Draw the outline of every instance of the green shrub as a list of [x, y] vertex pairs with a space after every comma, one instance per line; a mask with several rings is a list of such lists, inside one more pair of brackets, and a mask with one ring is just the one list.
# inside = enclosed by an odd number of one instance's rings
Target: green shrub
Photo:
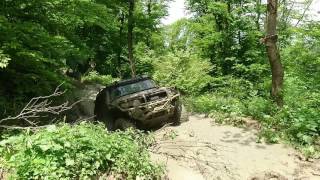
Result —
[[231, 96], [238, 99], [242, 99], [249, 98], [258, 94], [258, 90], [252, 86], [254, 85], [249, 81], [244, 79], [232, 77], [233, 76], [222, 76], [220, 77], [216, 77], [211, 81], [210, 86], [211, 86], [213, 91], [225, 96]]
[[102, 125], [95, 125], [85, 122], [78, 125], [73, 126], [66, 124], [61, 124], [57, 126], [50, 126], [33, 134], [31, 134], [27, 131], [19, 135], [10, 137], [0, 142], [0, 153], [6, 168], [9, 169], [13, 178], [22, 179], [90, 179], [99, 175], [111, 173], [117, 174], [126, 179], [134, 179], [139, 176], [148, 179], [159, 178], [162, 171], [161, 167], [152, 163], [149, 158], [149, 155], [146, 149], [146, 142], [151, 142], [141, 133], [136, 133], [132, 130], [121, 132], [107, 133]]
[[[315, 152], [320, 149], [318, 147], [313, 145], [319, 141], [320, 125], [319, 99], [320, 93], [308, 91], [304, 89], [295, 88], [295, 92], [291, 89], [297, 84], [297, 81], [291, 85], [290, 80], [287, 83], [285, 98], [286, 105], [282, 108], [278, 108], [271, 100], [264, 97], [253, 95], [246, 98], [242, 99], [243, 95], [229, 92], [225, 89], [221, 91], [213, 93], [209, 93], [198, 96], [190, 96], [184, 99], [189, 110], [199, 113], [204, 113], [208, 114], [215, 119], [216, 122], [237, 125], [241, 124], [241, 116], [250, 116], [257, 120], [261, 123], [262, 127], [260, 134], [261, 137], [264, 137], [267, 142], [273, 143], [277, 142], [282, 138], [296, 145], [303, 145], [302, 150], [310, 150], [309, 146], [313, 146]], [[310, 155], [310, 151], [305, 151], [309, 153]], [[227, 94], [231, 94], [228, 97]]]
[[260, 132], [258, 136], [259, 136], [259, 139], [265, 138], [264, 139], [266, 142], [271, 144], [278, 143], [280, 139], [279, 133], [278, 133], [273, 129], [269, 129], [271, 128], [264, 127]]
[[242, 114], [242, 109], [244, 109], [244, 107], [240, 100], [231, 96], [226, 96], [216, 93], [208, 93], [208, 94], [197, 96], [193, 96], [186, 98], [187, 106], [193, 111], [201, 113], [221, 112], [228, 113], [238, 114]]
[[[134, 50], [134, 51], [136, 62], [136, 73], [140, 75], [145, 74], [152, 74], [154, 70], [153, 64], [152, 64], [155, 58], [157, 57], [153, 50], [150, 50], [148, 46], [144, 43], [143, 42], [139, 42], [135, 45]], [[131, 71], [129, 68], [128, 71]]]
[[266, 118], [264, 117], [270, 115], [275, 107], [274, 106], [271, 101], [271, 100], [263, 98], [264, 97], [255, 96], [248, 99], [244, 102], [247, 108], [246, 109], [245, 114], [253, 117], [259, 120]]
[[8, 64], [10, 60], [11, 60], [9, 56], [3, 53], [3, 50], [0, 49], [0, 68], [5, 68]]
[[319, 111], [315, 109], [304, 107], [298, 109], [294, 109], [289, 107], [285, 107], [277, 113], [272, 117], [277, 120], [278, 123], [273, 126], [278, 126], [279, 131], [284, 131], [286, 136], [291, 142], [295, 142], [299, 144], [305, 145], [309, 145], [313, 144], [315, 140], [319, 137], [320, 128], [320, 124]]
[[208, 60], [200, 58], [197, 54], [186, 51], [178, 51], [174, 53], [169, 53], [154, 60], [154, 67], [155, 71], [153, 77], [157, 81], [162, 85], [176, 87], [181, 91], [188, 94], [196, 94], [200, 92], [211, 82], [212, 78], [209, 73], [212, 68], [211, 64]]
[[82, 82], [91, 83], [98, 83], [103, 85], [107, 85], [112, 83], [120, 79], [114, 78], [110, 75], [101, 75], [96, 71], [92, 71], [87, 74], [87, 75], [82, 77], [81, 80]]

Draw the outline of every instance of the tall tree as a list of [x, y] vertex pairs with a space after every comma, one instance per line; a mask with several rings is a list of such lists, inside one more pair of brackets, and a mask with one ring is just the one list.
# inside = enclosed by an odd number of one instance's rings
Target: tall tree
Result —
[[267, 34], [264, 40], [266, 46], [269, 62], [271, 66], [272, 76], [272, 84], [271, 95], [274, 99], [277, 104], [277, 105], [282, 106], [283, 104], [283, 97], [282, 93], [283, 85], [284, 72], [280, 57], [279, 51], [277, 47], [277, 38], [278, 40], [277, 32], [276, 27], [277, 29], [277, 18], [278, 0], [268, 0], [267, 9], [267, 21], [266, 32]]
[[[150, 20], [151, 18], [151, 12], [152, 4], [152, 0], [148, 0], [147, 3], [147, 15]], [[151, 34], [152, 33], [148, 32], [146, 40], [146, 45], [150, 48], [151, 45], [150, 44]]]
[[122, 39], [124, 26], [125, 16], [123, 12], [121, 10], [119, 16], [120, 25], [119, 30], [118, 45], [117, 56], [117, 60], [116, 65], [117, 63], [117, 69], [118, 77], [122, 78], [121, 65], [121, 61], [122, 45]]
[[256, 27], [259, 32], [260, 30], [260, 25], [261, 11], [261, 0], [256, 0], [256, 12], [255, 10], [256, 16]]
[[136, 76], [136, 71], [134, 59], [133, 52], [133, 37], [134, 19], [133, 15], [134, 11], [134, 8], [135, 0], [129, 0], [129, 6], [128, 23], [128, 57], [130, 64], [131, 72], [131, 76], [134, 77]]

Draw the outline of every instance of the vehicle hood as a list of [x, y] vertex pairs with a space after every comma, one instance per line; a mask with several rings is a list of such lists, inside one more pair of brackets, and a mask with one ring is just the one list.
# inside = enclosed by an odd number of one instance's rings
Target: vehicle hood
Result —
[[165, 92], [167, 93], [167, 97], [171, 92], [168, 89], [164, 87], [159, 87], [161, 88], [154, 88], [146, 90], [131, 94], [120, 97], [115, 100], [118, 102], [123, 102], [129, 100], [136, 99], [134, 98], [140, 97], [144, 95], [145, 95], [161, 92]]

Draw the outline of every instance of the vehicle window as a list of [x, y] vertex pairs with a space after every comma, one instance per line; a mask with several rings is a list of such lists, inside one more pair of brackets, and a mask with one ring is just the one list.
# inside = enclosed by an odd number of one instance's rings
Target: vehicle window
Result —
[[117, 97], [123, 96], [145, 90], [150, 89], [155, 87], [155, 83], [151, 80], [143, 80], [145, 81], [140, 81], [135, 83], [129, 84], [122, 86], [120, 86], [116, 88], [111, 91], [111, 98], [113, 99]]

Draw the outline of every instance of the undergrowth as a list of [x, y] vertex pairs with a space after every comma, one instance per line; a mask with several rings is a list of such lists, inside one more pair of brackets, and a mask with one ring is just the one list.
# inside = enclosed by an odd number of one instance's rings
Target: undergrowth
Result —
[[102, 125], [96, 125], [84, 122], [80, 124], [72, 126], [67, 124], [52, 125], [35, 133], [29, 131], [25, 131], [17, 135], [3, 139], [0, 143], [0, 161], [9, 172], [11, 179], [89, 179], [96, 178], [103, 175], [108, 176], [112, 174], [121, 179], [135, 179], [138, 177], [145, 179], [159, 179], [163, 171], [162, 166], [152, 163], [146, 147], [152, 143], [152, 138], [138, 131], [130, 130], [122, 132], [107, 133]]
[[96, 71], [92, 71], [90, 72], [86, 75], [81, 77], [81, 82], [88, 83], [96, 83], [104, 85], [108, 85], [114, 82], [119, 80], [118, 78], [114, 78], [110, 75], [101, 75]]
[[244, 87], [241, 91], [227, 86], [218, 88], [214, 91], [208, 92], [204, 94], [187, 96], [185, 99], [186, 105], [189, 110], [198, 113], [204, 113], [213, 118], [219, 123], [240, 126], [244, 126], [243, 118], [248, 118], [256, 120], [260, 125], [260, 130], [259, 139], [263, 138], [267, 143], [275, 143], [282, 141], [289, 143], [303, 152], [306, 156], [319, 157], [320, 153], [320, 119], [319, 102], [320, 93], [316, 91], [310, 91], [307, 87], [303, 88], [303, 84], [299, 82], [292, 77], [287, 77], [284, 96], [285, 105], [282, 107], [277, 107], [269, 97], [268, 92], [264, 92], [256, 87], [254, 88], [247, 87], [244, 85], [238, 84], [236, 85]]
[[[284, 107], [277, 107], [270, 96], [271, 82], [270, 72], [266, 71], [266, 64], [256, 64], [245, 75], [241, 73], [237, 74], [225, 75], [208, 76], [209, 73], [217, 73], [211, 70], [216, 68], [210, 65], [203, 59], [200, 61], [198, 56], [192, 55], [187, 51], [182, 54], [178, 52], [168, 55], [155, 65], [154, 79], [160, 82], [161, 85], [168, 86], [174, 86], [184, 95], [185, 105], [191, 111], [198, 113], [204, 113], [214, 118], [216, 122], [241, 126], [245, 125], [245, 118], [258, 121], [260, 132], [260, 137], [271, 143], [275, 143], [281, 140], [287, 142], [300, 149], [308, 156], [317, 156], [320, 151], [320, 96], [319, 85], [320, 80], [318, 74], [310, 71], [304, 64], [291, 64], [291, 57], [289, 52], [293, 51], [299, 55], [299, 51], [293, 50], [288, 51], [288, 57], [284, 57], [284, 62], [295, 69], [286, 72], [283, 92], [284, 98]], [[308, 59], [310, 63], [313, 62], [316, 67], [320, 67], [318, 59], [318, 53]], [[241, 66], [235, 66], [234, 70], [241, 72]]]

